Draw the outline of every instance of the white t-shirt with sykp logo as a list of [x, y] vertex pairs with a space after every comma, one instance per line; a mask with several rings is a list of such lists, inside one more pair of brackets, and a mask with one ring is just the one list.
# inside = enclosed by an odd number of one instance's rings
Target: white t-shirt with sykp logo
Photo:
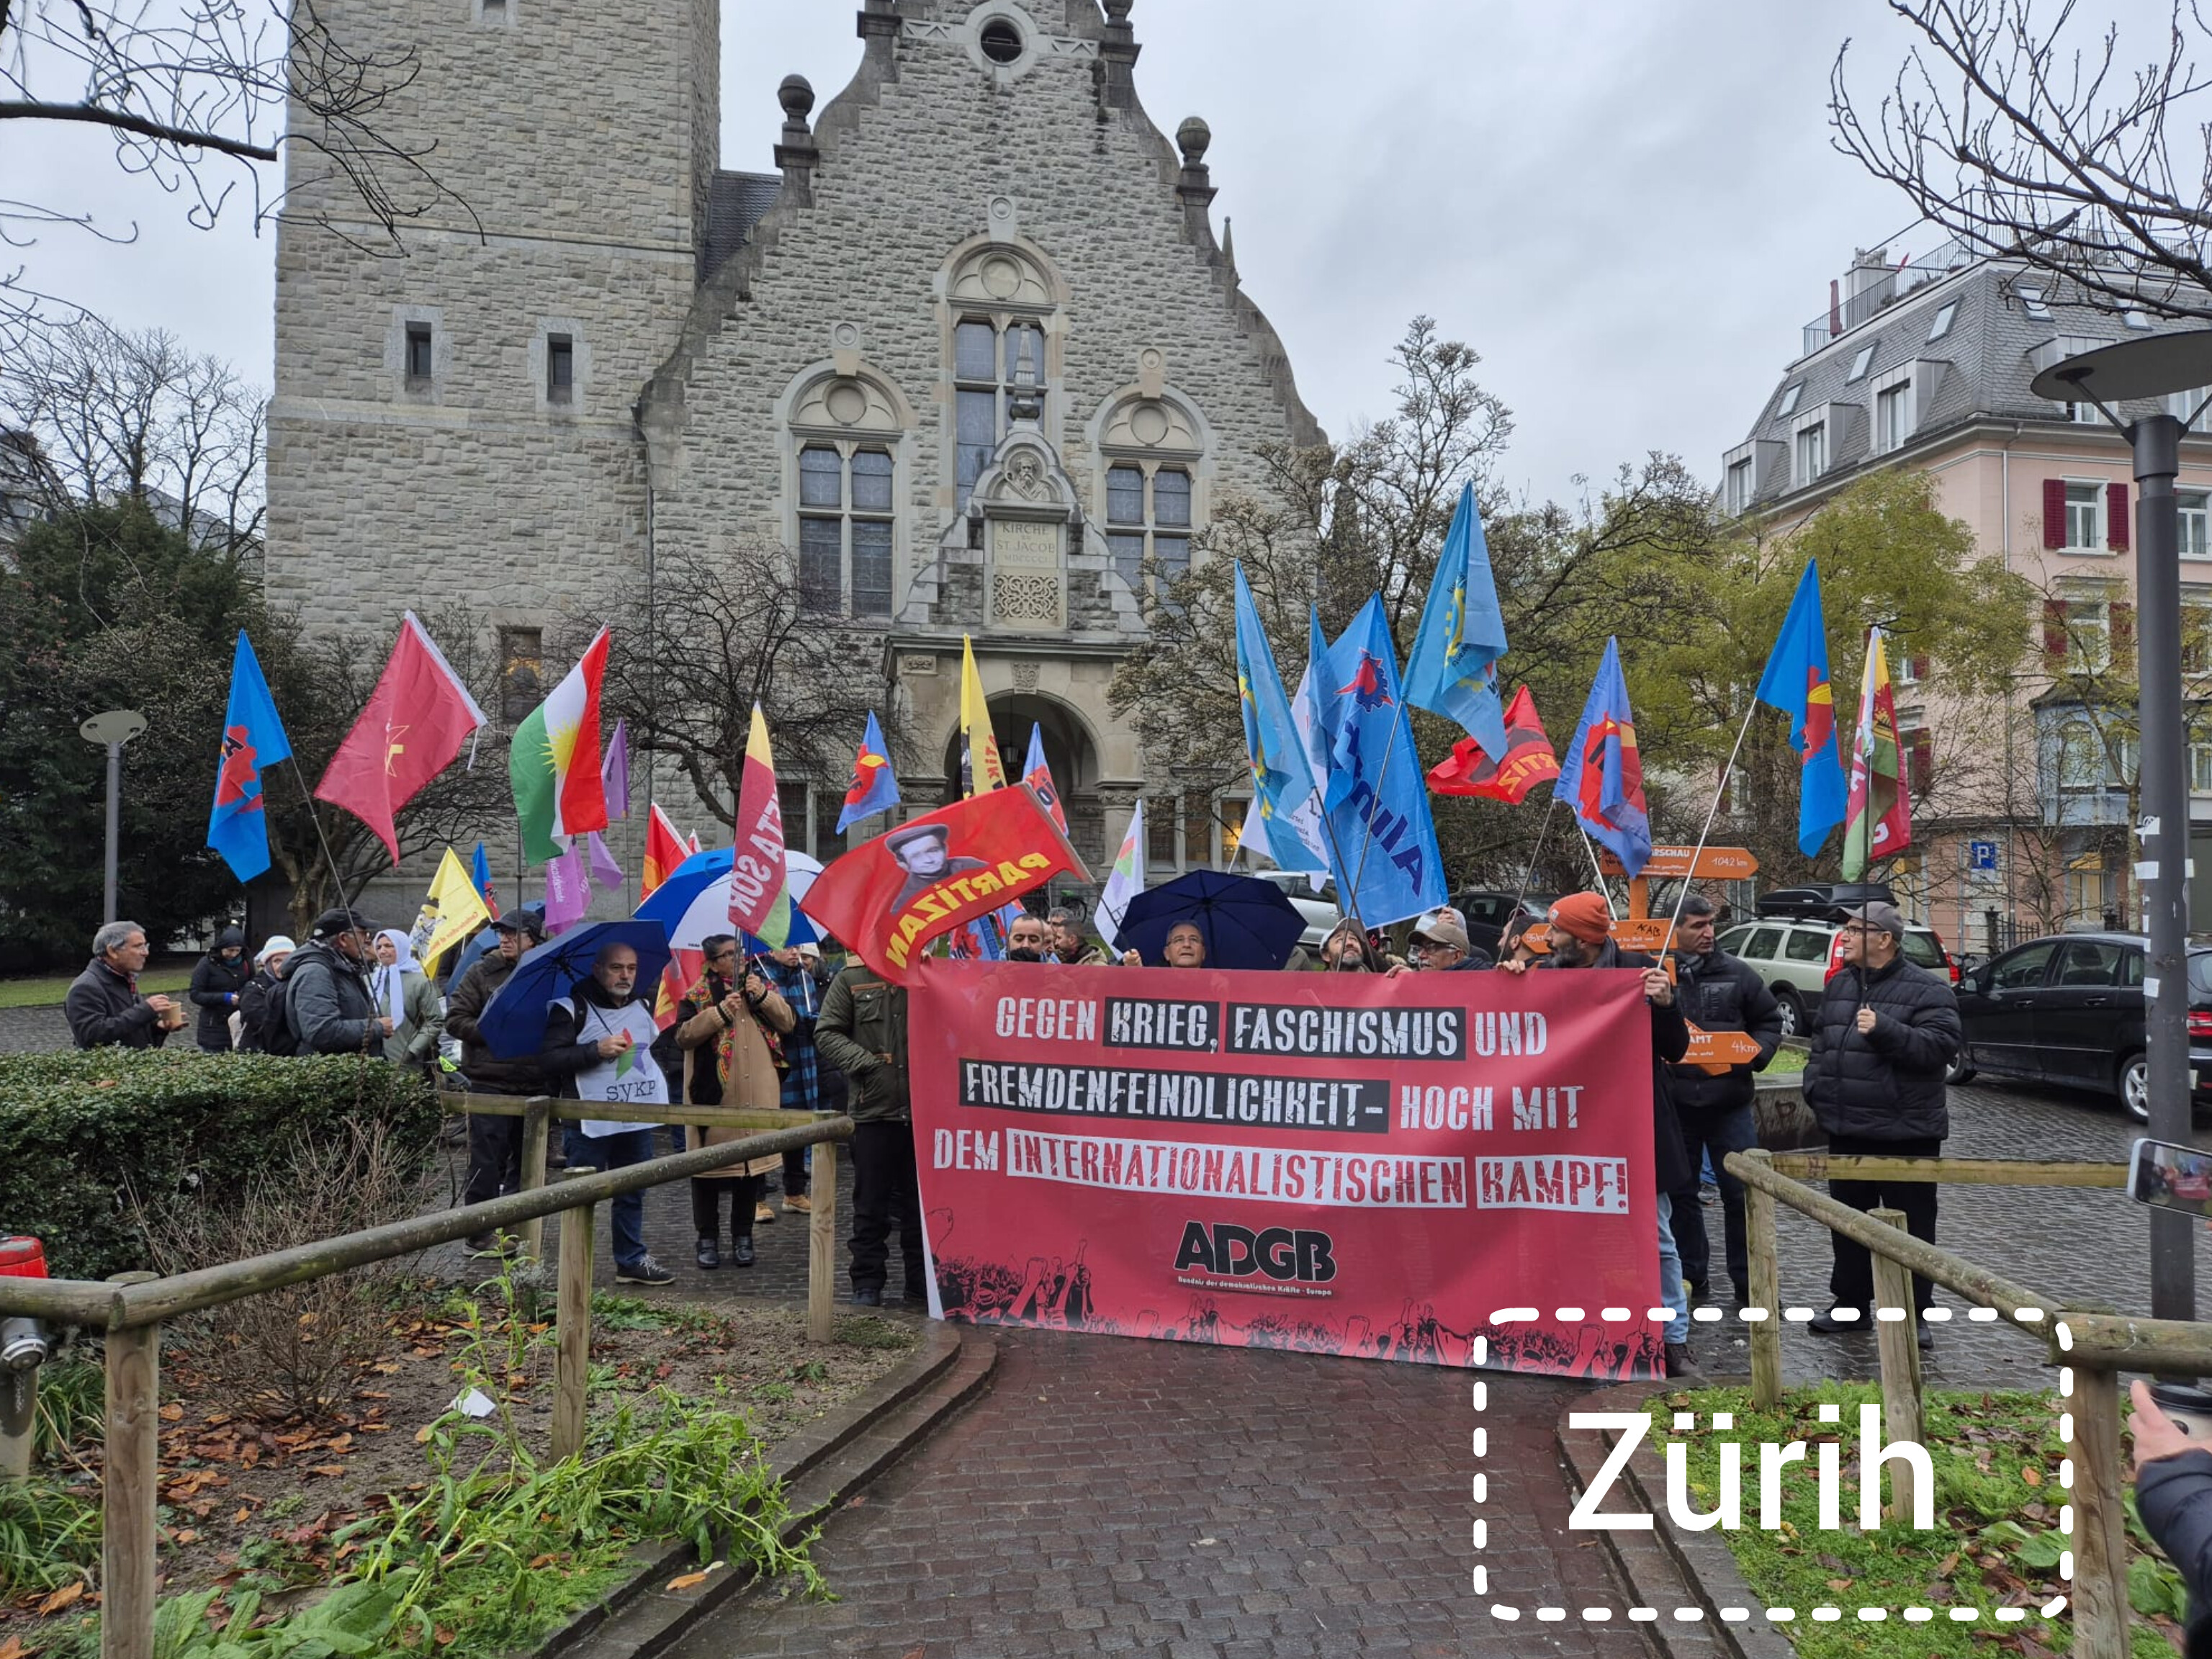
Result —
[[[612, 1060], [596, 1058], [576, 1078], [579, 1098], [629, 1104], [669, 1104], [670, 1099], [665, 1076], [649, 1050], [659, 1033], [648, 1004], [638, 999], [614, 1010], [577, 999], [567, 999], [552, 1006], [568, 1009], [578, 1024], [578, 1045], [594, 1045], [603, 1038], [626, 1030], [630, 1034], [633, 1046]], [[627, 1121], [586, 1120], [578, 1125], [585, 1135], [594, 1138], [635, 1131], [647, 1125]]]

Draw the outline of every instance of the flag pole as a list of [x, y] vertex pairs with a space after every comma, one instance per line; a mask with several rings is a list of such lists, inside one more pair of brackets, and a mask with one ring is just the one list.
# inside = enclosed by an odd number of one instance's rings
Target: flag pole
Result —
[[[1380, 791], [1386, 781], [1400, 730], [1411, 723], [1409, 715], [1402, 705], [1399, 710], [1399, 717], [1394, 723], [1372, 793], [1373, 797], [1364, 827], [1361, 852], [1352, 883], [1355, 894], [1364, 877], [1364, 867], [1372, 844], [1373, 826], [1381, 807]], [[1362, 919], [1363, 939], [1366, 930]]]
[[1594, 844], [1586, 828], [1581, 826], [1578, 819], [1577, 825], [1591, 863], [1597, 890], [1607, 903], [1609, 919], [1618, 919]]
[[312, 824], [334, 884], [336, 905], [350, 907], [344, 884], [321, 828], [313, 793], [307, 786], [304, 775], [295, 755], [290, 757], [296, 779], [301, 788]]
[[1754, 697], [1747, 712], [1717, 784], [1688, 869], [1685, 873], [1669, 924], [1668, 939], [1669, 945], [1695, 877], [1697, 862], [1705, 848], [1720, 805], [1759, 702]]
[[1552, 792], [1540, 832], [1539, 839], [1532, 854], [1516, 896], [1516, 911], [1524, 900], [1548, 834], [1548, 827], [1558, 803], [1556, 786]]

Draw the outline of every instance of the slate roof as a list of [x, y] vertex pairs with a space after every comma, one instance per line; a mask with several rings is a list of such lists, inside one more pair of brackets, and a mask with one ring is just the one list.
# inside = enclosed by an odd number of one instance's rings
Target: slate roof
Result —
[[[2120, 318], [2094, 310], [2051, 275], [2014, 263], [1983, 262], [1925, 282], [1790, 366], [1765, 402], [1744, 442], [1776, 446], [1758, 451], [1753, 505], [1765, 507], [1801, 491], [1791, 484], [1790, 447], [1802, 417], [1825, 404], [1846, 411], [1829, 425], [1826, 469], [1808, 489], [1832, 487], [1879, 457], [1873, 448], [1874, 398], [1886, 374], [1915, 361], [1934, 366], [1903, 452], [1985, 419], [2064, 423], [2065, 408], [2033, 396], [2028, 384], [2047, 362], [2110, 341], [2142, 337]], [[1929, 335], [1941, 309], [1955, 303], [1956, 310], [1943, 338], [1931, 342]], [[2030, 316], [2024, 289], [2042, 291], [2050, 316]], [[2124, 404], [2118, 409], [2124, 419], [2157, 409], [2156, 404]], [[1855, 360], [1869, 343], [1875, 348], [1863, 374], [1850, 376]], [[1781, 412], [1791, 386], [1801, 388], [1790, 413]]]
[[784, 183], [781, 173], [759, 173], [717, 170], [711, 182], [701, 276], [703, 282], [745, 242], [751, 230], [774, 203]]

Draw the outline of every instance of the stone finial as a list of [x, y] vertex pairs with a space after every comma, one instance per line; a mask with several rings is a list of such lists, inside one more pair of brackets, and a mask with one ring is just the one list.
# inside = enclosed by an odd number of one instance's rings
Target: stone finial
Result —
[[1098, 94], [1101, 111], [1136, 108], [1133, 70], [1140, 52], [1127, 21], [1132, 0], [1103, 0], [1106, 23], [1099, 46]]
[[1182, 151], [1182, 164], [1177, 182], [1177, 191], [1194, 228], [1204, 222], [1206, 212], [1216, 193], [1210, 182], [1210, 173], [1204, 159], [1212, 142], [1211, 129], [1203, 119], [1194, 115], [1186, 118], [1176, 130], [1176, 142]]
[[1185, 118], [1176, 131], [1176, 141], [1182, 155], [1185, 169], [1196, 169], [1201, 167], [1212, 139], [1210, 126], [1200, 118], [1194, 115]]
[[807, 118], [815, 104], [815, 94], [810, 82], [802, 76], [794, 73], [785, 77], [777, 88], [778, 100], [785, 113], [787, 128], [796, 128], [802, 133], [807, 131]]
[[806, 119], [816, 101], [811, 84], [801, 75], [787, 75], [777, 88], [777, 98], [786, 117], [775, 152], [775, 163], [784, 173], [787, 188], [796, 200], [811, 206], [811, 170], [819, 159], [819, 151]]
[[1009, 392], [1007, 405], [1008, 418], [1013, 422], [1033, 425], [1042, 421], [1042, 399], [1039, 387], [1041, 367], [1033, 361], [1032, 343], [1035, 337], [1030, 330], [1023, 329], [1012, 386]]
[[1132, 9], [1133, 0], [1103, 0], [1103, 9], [1107, 17], [1109, 27], [1127, 28], [1128, 15]]

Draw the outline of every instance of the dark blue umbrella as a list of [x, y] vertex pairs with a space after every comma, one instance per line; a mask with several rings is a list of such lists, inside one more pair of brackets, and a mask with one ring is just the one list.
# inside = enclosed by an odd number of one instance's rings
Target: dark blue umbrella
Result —
[[591, 976], [595, 958], [605, 945], [623, 944], [636, 951], [639, 965], [638, 988], [647, 1000], [672, 954], [664, 929], [658, 922], [630, 920], [586, 924], [530, 950], [483, 1010], [477, 1023], [484, 1041], [495, 1056], [512, 1059], [537, 1054], [544, 1040], [550, 1004], [570, 996], [577, 981]]
[[1208, 968], [1280, 970], [1305, 930], [1305, 921], [1279, 888], [1258, 878], [1198, 870], [1131, 898], [1116, 935], [1120, 947], [1136, 950], [1148, 963], [1161, 963], [1169, 931], [1185, 921], [1195, 926], [1205, 939]]

